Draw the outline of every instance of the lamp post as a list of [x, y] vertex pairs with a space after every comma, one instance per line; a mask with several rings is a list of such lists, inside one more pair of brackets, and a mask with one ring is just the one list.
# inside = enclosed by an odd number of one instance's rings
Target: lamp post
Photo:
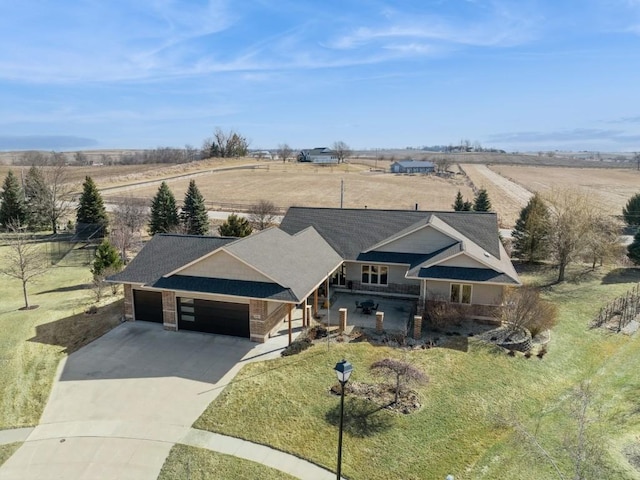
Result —
[[343, 425], [344, 400], [345, 392], [345, 386], [348, 381], [354, 367], [347, 361], [343, 359], [342, 361], [337, 363], [334, 369], [341, 387], [340, 417], [339, 430], [338, 448], [337, 471], [337, 480], [341, 480], [341, 471], [342, 449]]

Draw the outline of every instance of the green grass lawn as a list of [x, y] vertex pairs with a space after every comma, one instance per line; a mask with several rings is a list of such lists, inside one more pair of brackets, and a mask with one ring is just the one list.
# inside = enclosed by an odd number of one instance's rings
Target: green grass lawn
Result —
[[[544, 297], [558, 305], [560, 313], [559, 324], [554, 330], [548, 354], [542, 359], [507, 356], [502, 350], [465, 338], [453, 339], [449, 348], [410, 351], [358, 344], [317, 345], [299, 355], [266, 362], [247, 365], [193, 426], [243, 438], [300, 456], [331, 469], [335, 469], [337, 434], [336, 420], [339, 399], [328, 392], [335, 379], [333, 366], [344, 357], [354, 365], [353, 381], [377, 382], [367, 367], [379, 358], [390, 357], [407, 360], [429, 374], [429, 385], [418, 388], [423, 408], [410, 416], [380, 410], [369, 402], [347, 397], [345, 403], [346, 421], [342, 472], [351, 479], [385, 479], [390, 477], [408, 479], [443, 478], [450, 473], [457, 479], [506, 478], [517, 480], [559, 478], [549, 463], [510, 427], [516, 421], [535, 436], [558, 464], [566, 478], [573, 478], [572, 465], [564, 446], [576, 424], [569, 410], [571, 391], [585, 379], [592, 383], [593, 397], [590, 411], [595, 420], [589, 431], [598, 432], [606, 475], [599, 478], [640, 479], [620, 451], [640, 434], [637, 404], [640, 382], [636, 367], [640, 362], [640, 334], [630, 338], [587, 328], [601, 304], [629, 289], [640, 277], [636, 270], [591, 273], [573, 271], [576, 280], [544, 288]], [[556, 272], [542, 270], [523, 275], [524, 281], [548, 285]]]
[[291, 480], [295, 478], [287, 474], [260, 464], [240, 458], [191, 446], [177, 444], [171, 450], [157, 480], [228, 480]]
[[5, 461], [12, 456], [15, 451], [20, 447], [21, 443], [17, 442], [16, 443], [12, 443], [0, 445], [0, 465], [4, 464]]
[[[91, 280], [89, 267], [72, 254], [27, 286], [31, 305], [40, 305], [37, 309], [25, 311], [19, 309], [24, 306], [21, 281], [0, 275], [2, 290], [0, 298], [0, 394], [0, 429], [12, 428], [36, 425], [45, 406], [59, 361], [66, 355], [101, 335], [118, 324], [122, 309], [120, 302], [107, 305], [118, 298], [110, 296], [104, 300], [98, 314], [89, 316], [83, 313], [95, 301], [94, 293], [86, 286]], [[0, 245], [0, 262], [6, 259], [8, 246]], [[84, 260], [84, 254], [78, 253], [80, 260]]]

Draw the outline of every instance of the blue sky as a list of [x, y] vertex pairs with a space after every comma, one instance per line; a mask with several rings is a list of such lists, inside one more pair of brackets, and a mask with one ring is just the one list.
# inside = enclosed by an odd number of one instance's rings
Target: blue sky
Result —
[[272, 148], [285, 142], [295, 148], [327, 146], [340, 139], [355, 149], [456, 144], [462, 139], [512, 151], [565, 150], [640, 151], [640, 0], [418, 0], [414, 1], [302, 0], [188, 0], [25, 0], [1, 2], [0, 24], [0, 149], [56, 149], [139, 148], [197, 146], [217, 128], [235, 129], [250, 139], [252, 148]]

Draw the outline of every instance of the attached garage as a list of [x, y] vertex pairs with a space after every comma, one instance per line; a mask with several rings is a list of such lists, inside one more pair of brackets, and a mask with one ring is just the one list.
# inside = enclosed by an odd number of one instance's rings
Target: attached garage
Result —
[[177, 299], [178, 317], [178, 330], [187, 330], [250, 338], [249, 305], [245, 304], [180, 297]]
[[162, 296], [161, 292], [138, 290], [133, 289], [134, 308], [135, 320], [163, 323], [163, 315]]

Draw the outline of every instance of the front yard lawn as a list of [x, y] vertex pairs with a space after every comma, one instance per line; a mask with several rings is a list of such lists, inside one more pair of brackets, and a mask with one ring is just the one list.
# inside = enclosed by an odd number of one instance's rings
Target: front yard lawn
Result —
[[293, 480], [295, 477], [266, 466], [244, 459], [200, 448], [185, 445], [177, 444], [171, 450], [157, 480], [221, 480], [225, 479], [242, 480]]
[[[551, 454], [567, 478], [573, 478], [572, 464], [565, 448], [566, 438], [576, 423], [568, 411], [568, 398], [576, 386], [586, 380], [591, 382], [593, 394], [592, 406], [604, 455], [605, 478], [640, 479], [640, 475], [620, 454], [620, 437], [640, 433], [640, 416], [635, 405], [640, 386], [636, 366], [640, 361], [640, 335], [630, 337], [587, 328], [602, 303], [624, 292], [640, 279], [637, 270], [585, 273], [579, 281], [544, 288], [544, 296], [559, 306], [559, 324], [554, 330], [548, 354], [542, 359], [507, 356], [501, 349], [485, 345], [471, 338], [454, 338], [451, 347], [409, 351], [365, 344], [319, 344], [298, 355], [246, 366], [194, 425], [198, 428], [235, 436], [274, 447], [335, 470], [339, 399], [328, 391], [336, 382], [333, 366], [344, 357], [354, 365], [353, 382], [377, 382], [368, 369], [374, 361], [387, 357], [408, 361], [423, 370], [431, 380], [426, 386], [417, 387], [423, 408], [409, 416], [394, 413], [366, 401], [347, 397], [345, 401], [345, 431], [343, 457], [343, 474], [350, 479], [386, 479], [390, 477], [408, 479], [443, 478], [452, 473], [456, 479], [503, 478], [526, 480], [534, 478], [558, 478], [550, 462], [544, 460], [536, 449], [519, 437], [510, 425], [516, 422], [535, 434], [539, 441]], [[524, 274], [525, 281], [544, 283], [549, 271]]]

